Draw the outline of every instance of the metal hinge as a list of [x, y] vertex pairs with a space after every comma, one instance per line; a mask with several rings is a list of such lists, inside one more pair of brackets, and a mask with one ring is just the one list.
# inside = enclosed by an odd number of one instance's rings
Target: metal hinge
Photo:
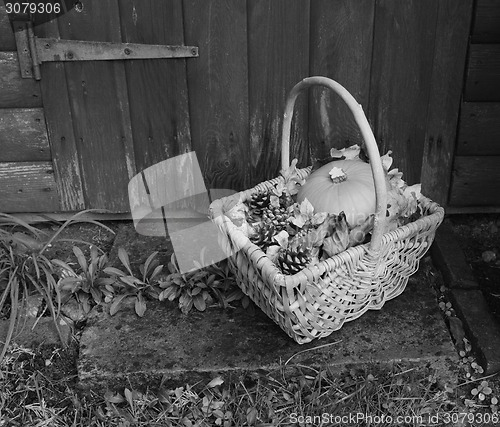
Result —
[[145, 44], [65, 40], [50, 38], [40, 38], [34, 35], [32, 23], [19, 21], [14, 23], [16, 41], [21, 73], [22, 78], [33, 78], [37, 80], [41, 80], [40, 65], [45, 62], [64, 61], [87, 61], [168, 58], [181, 58], [198, 57], [198, 47], [192, 46], [153, 45]]

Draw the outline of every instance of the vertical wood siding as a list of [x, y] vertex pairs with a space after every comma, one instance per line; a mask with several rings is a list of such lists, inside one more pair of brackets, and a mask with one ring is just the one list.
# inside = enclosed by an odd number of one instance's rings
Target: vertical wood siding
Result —
[[448, 193], [450, 188], [460, 102], [467, 46], [468, 32], [470, 25], [473, 4], [472, 0], [451, 2], [440, 0], [438, 4], [438, 12], [430, 89], [424, 142], [424, 149], [421, 176], [422, 187], [428, 197], [445, 206], [448, 201]]
[[[155, 59], [144, 61], [138, 60], [125, 62], [127, 82], [136, 165], [139, 171], [163, 160], [191, 150], [191, 138], [189, 118], [189, 106], [186, 73], [186, 59], [165, 60]], [[162, 2], [151, 0], [125, 0], [119, 2], [122, 37], [123, 42], [134, 43], [172, 45], [184, 45], [183, 9], [181, 0]]]
[[[66, 63], [65, 66], [75, 139], [80, 162], [80, 170], [84, 189], [86, 207], [108, 209], [115, 212], [122, 212], [128, 210], [127, 186], [135, 171], [135, 166], [125, 69], [123, 61], [83, 61], [85, 62]], [[122, 38], [118, 1], [109, 0], [104, 2], [83, 1], [83, 12], [67, 13], [58, 19], [60, 35], [64, 39], [120, 42]]]
[[382, 153], [392, 149], [395, 160], [394, 165], [404, 172], [404, 176], [411, 183], [420, 182], [420, 174], [423, 152], [434, 53], [438, 4], [435, 0], [407, 0], [403, 1], [379, 0], [376, 6], [373, 58], [370, 93], [370, 115]]
[[[251, 184], [256, 184], [278, 174], [280, 169], [281, 137], [283, 110], [288, 91], [299, 81], [309, 75], [309, 1], [299, 0], [281, 0], [270, 2], [266, 0], [253, 0], [248, 2], [248, 47], [250, 136], [249, 147]], [[297, 102], [290, 146], [290, 154], [299, 158], [302, 167], [309, 165], [307, 133], [308, 125], [307, 95], [300, 98]]]
[[242, 189], [248, 185], [250, 148], [249, 140], [248, 91], [248, 63], [247, 2], [243, 0], [185, 0], [184, 5], [185, 37], [186, 45], [199, 45], [199, 58], [187, 60], [192, 146], [196, 153], [208, 187]]
[[[82, 176], [73, 124], [73, 116], [71, 107], [65, 66], [64, 62], [51, 62], [43, 65], [43, 78], [41, 86], [47, 127], [51, 148], [55, 176], [62, 210], [67, 211], [75, 211], [83, 209], [87, 206], [84, 199], [84, 191], [82, 181]], [[40, 37], [59, 38], [60, 34], [57, 21], [51, 21], [40, 27], [37, 27], [37, 33]]]
[[[311, 55], [310, 74], [330, 77], [343, 85], [363, 107], [366, 114], [368, 114], [368, 106], [372, 57], [375, 3], [371, 0], [362, 0], [355, 2], [348, 0], [322, 0], [311, 2], [311, 34], [310, 43]], [[350, 111], [342, 100], [328, 89], [313, 88], [310, 95], [309, 138], [312, 157], [325, 157], [331, 147], [339, 148], [356, 143], [360, 144], [362, 140], [359, 130]]]
[[13, 34], [7, 13], [3, 2], [0, 5], [0, 51], [12, 51], [16, 50], [16, 46], [14, 34]]

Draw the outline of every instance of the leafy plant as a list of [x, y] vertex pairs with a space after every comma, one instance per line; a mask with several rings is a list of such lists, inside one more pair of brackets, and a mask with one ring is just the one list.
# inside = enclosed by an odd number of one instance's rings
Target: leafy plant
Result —
[[205, 311], [207, 304], [212, 303], [213, 299], [209, 292], [209, 288], [215, 280], [215, 275], [210, 275], [206, 269], [200, 269], [193, 272], [181, 273], [176, 262], [175, 254], [171, 254], [171, 260], [168, 264], [168, 268], [170, 273], [165, 280], [160, 282], [160, 288], [163, 289], [159, 295], [159, 301], [167, 300], [172, 301], [179, 299], [179, 309], [185, 314], [189, 313], [194, 306], [199, 311]]
[[210, 275], [215, 275], [215, 280], [211, 283], [210, 290], [214, 293], [219, 304], [223, 309], [230, 307], [232, 302], [240, 301], [243, 308], [253, 310], [253, 306], [249, 297], [242, 292], [235, 282], [235, 278], [229, 267], [227, 259], [211, 265], [206, 268]]
[[62, 340], [62, 334], [57, 321], [61, 307], [61, 293], [57, 283], [56, 266], [47, 258], [45, 251], [57, 240], [66, 240], [59, 237], [63, 230], [72, 224], [82, 222], [95, 224], [113, 233], [112, 230], [97, 221], [80, 218], [92, 210], [85, 210], [74, 215], [66, 221], [51, 235], [12, 215], [0, 213], [0, 311], [9, 316], [9, 325], [5, 341], [0, 356], [0, 360], [4, 357], [16, 326], [19, 322], [23, 307], [30, 293], [35, 292], [42, 297], [46, 307], [54, 321], [55, 326]]
[[[1, 240], [0, 245], [0, 289], [2, 293], [0, 300], [0, 311], [9, 311], [9, 325], [6, 339], [0, 356], [0, 360], [3, 358], [16, 326], [19, 322], [21, 313], [31, 290], [35, 290], [38, 294], [42, 296], [47, 308], [50, 312], [59, 333], [62, 339], [61, 332], [56, 321], [59, 314], [61, 303], [60, 295], [57, 288], [53, 265], [41, 251], [31, 252], [23, 246], [12, 245], [11, 241]], [[10, 310], [6, 310], [8, 302]]]
[[229, 307], [231, 302], [241, 300], [242, 306], [245, 308], [249, 307], [251, 301], [243, 293], [240, 289], [234, 286], [234, 278], [231, 273], [228, 265], [226, 261], [203, 268], [199, 265], [199, 269], [195, 271], [186, 273], [181, 273], [178, 267], [175, 254], [172, 254], [168, 267], [170, 273], [164, 280], [160, 281], [160, 288], [163, 289], [159, 295], [159, 301], [167, 300], [172, 301], [179, 299], [179, 309], [185, 314], [189, 313], [193, 307], [200, 311], [205, 311], [207, 307], [215, 301], [223, 308]]
[[148, 296], [157, 300], [160, 294], [156, 288], [157, 279], [163, 268], [156, 258], [158, 252], [154, 252], [149, 256], [144, 264], [140, 266], [140, 277], [136, 277], [133, 272], [130, 263], [129, 256], [124, 248], [119, 248], [118, 253], [118, 257], [126, 271], [113, 267], [105, 267], [104, 272], [110, 276], [112, 281], [113, 285], [119, 289], [119, 294], [114, 297], [110, 307], [110, 315], [116, 314], [123, 302], [127, 299], [133, 299], [136, 315], [143, 317], [147, 307], [145, 297]]
[[64, 303], [73, 296], [83, 309], [85, 313], [89, 313], [93, 305], [99, 305], [104, 301], [109, 303], [112, 299], [115, 291], [112, 285], [114, 281], [113, 279], [101, 277], [104, 269], [108, 262], [108, 258], [106, 254], [99, 255], [97, 247], [91, 244], [90, 249], [90, 257], [88, 261], [79, 247], [74, 246], [73, 250], [79, 265], [79, 272], [76, 272], [70, 265], [59, 259], [53, 259], [51, 262], [61, 268], [59, 275], [60, 279], [58, 283], [60, 291], [63, 295]]

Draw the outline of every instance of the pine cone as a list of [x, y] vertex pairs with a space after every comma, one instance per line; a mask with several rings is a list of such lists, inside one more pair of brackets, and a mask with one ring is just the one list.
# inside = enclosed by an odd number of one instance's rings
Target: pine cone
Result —
[[250, 211], [249, 211], [246, 218], [247, 223], [253, 225], [262, 221], [262, 217], [260, 212]]
[[256, 215], [256, 216], [261, 215], [263, 210], [269, 206], [270, 200], [270, 195], [265, 192], [261, 192], [257, 193], [253, 193], [251, 197], [247, 202], [249, 209], [250, 213]]
[[255, 233], [249, 237], [250, 241], [261, 248], [264, 252], [267, 248], [267, 247], [274, 243], [273, 238], [276, 233], [276, 230], [273, 224], [264, 222], [263, 222], [255, 229]]
[[284, 249], [281, 253], [278, 259], [279, 266], [284, 274], [292, 275], [300, 271], [306, 267], [311, 261], [311, 254], [307, 251], [296, 251], [289, 249]]
[[263, 210], [262, 215], [262, 221], [273, 224], [277, 232], [287, 229], [289, 215], [287, 212], [287, 208], [281, 207], [268, 206], [267, 208]]

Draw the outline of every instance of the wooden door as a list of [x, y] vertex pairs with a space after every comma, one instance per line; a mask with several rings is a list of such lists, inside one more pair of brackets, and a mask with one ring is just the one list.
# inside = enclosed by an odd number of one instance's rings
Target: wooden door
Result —
[[[118, 212], [129, 212], [127, 184], [135, 173], [157, 162], [190, 150], [190, 134], [185, 59], [148, 59], [123, 61], [92, 61], [43, 64], [41, 86], [46, 119], [52, 148], [52, 153], [62, 210], [76, 210], [84, 208], [98, 208]], [[180, 45], [184, 44], [181, 1], [158, 2], [153, 0], [127, 1], [110, 0], [103, 2], [82, 1], [83, 8], [72, 10], [58, 19], [37, 27], [36, 32], [39, 37], [59, 37], [63, 39], [76, 40]]]

